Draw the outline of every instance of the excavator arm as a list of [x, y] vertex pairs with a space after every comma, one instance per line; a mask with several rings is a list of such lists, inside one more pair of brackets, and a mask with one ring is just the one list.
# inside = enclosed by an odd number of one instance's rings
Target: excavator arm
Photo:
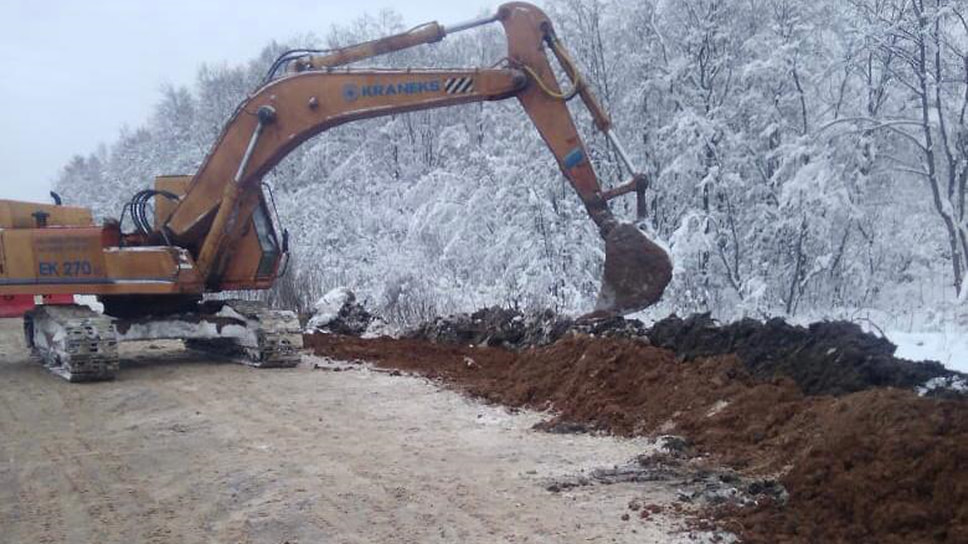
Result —
[[[177, 337], [193, 348], [228, 355], [258, 367], [292, 366], [298, 363], [302, 339], [299, 321], [292, 311], [270, 309], [254, 301], [202, 300], [205, 292], [269, 288], [279, 275], [286, 243], [278, 239], [261, 182], [264, 175], [303, 141], [329, 128], [360, 119], [482, 101], [517, 99], [558, 162], [605, 241], [604, 277], [595, 313], [609, 315], [637, 310], [655, 303], [672, 277], [669, 256], [632, 224], [617, 222], [606, 201], [631, 191], [640, 196], [640, 217], [646, 178], [635, 168], [612, 131], [612, 124], [541, 11], [528, 3], [503, 4], [495, 15], [448, 27], [432, 23], [405, 33], [320, 54], [297, 53], [280, 57], [264, 84], [239, 105], [196, 175], [158, 177], [154, 188], [137, 192], [123, 209], [120, 220], [96, 226], [88, 209], [0, 200], [0, 295], [96, 294], [104, 305], [104, 315], [77, 305], [43, 306], [25, 314], [25, 337], [50, 370], [71, 381], [112, 379], [118, 369], [117, 342]], [[352, 70], [345, 66], [378, 55], [440, 40], [449, 34], [493, 22], [502, 23], [508, 39], [508, 56], [498, 68], [443, 70]], [[577, 96], [582, 101], [631, 174], [631, 181], [603, 192], [566, 103]], [[562, 90], [547, 52], [556, 58], [569, 84]], [[131, 233], [121, 231], [126, 212], [136, 227]], [[148, 218], [148, 200], [155, 198], [154, 221]], [[281, 77], [274, 77], [279, 68], [286, 68]]]
[[[261, 178], [300, 143], [326, 129], [355, 120], [467, 103], [517, 98], [556, 159], [562, 171], [579, 196], [606, 243], [605, 276], [596, 309], [606, 313], [627, 313], [656, 303], [671, 278], [672, 265], [667, 254], [632, 225], [618, 223], [607, 206], [607, 199], [633, 191], [641, 194], [645, 178], [637, 172], [611, 130], [611, 122], [557, 38], [546, 15], [531, 4], [516, 2], [502, 5], [496, 15], [447, 28], [434, 22], [398, 35], [317, 55], [307, 55], [288, 60], [288, 73], [265, 84], [239, 106], [162, 229], [166, 239], [191, 250], [208, 290], [219, 290], [247, 225], [261, 200]], [[437, 41], [452, 33], [496, 21], [502, 24], [508, 38], [508, 56], [502, 68], [459, 70], [350, 70], [339, 67], [377, 55]], [[566, 102], [577, 95], [590, 111], [596, 125], [611, 140], [633, 177], [628, 183], [603, 193]], [[562, 92], [545, 48], [555, 55], [573, 87]]]

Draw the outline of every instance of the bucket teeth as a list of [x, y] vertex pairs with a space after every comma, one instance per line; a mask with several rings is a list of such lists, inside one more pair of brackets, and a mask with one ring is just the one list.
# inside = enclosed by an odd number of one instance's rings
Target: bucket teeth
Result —
[[111, 319], [83, 306], [69, 305], [59, 306], [41, 306], [27, 313], [25, 321], [25, 331], [27, 343], [50, 371], [72, 382], [112, 380], [115, 376], [119, 366], [117, 334]]

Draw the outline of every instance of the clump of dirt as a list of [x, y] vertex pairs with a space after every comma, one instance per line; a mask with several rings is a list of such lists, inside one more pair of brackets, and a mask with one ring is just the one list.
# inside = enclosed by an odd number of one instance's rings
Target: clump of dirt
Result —
[[[915, 388], [935, 378], [965, 377], [959, 373], [947, 369], [937, 361], [913, 362], [893, 357], [896, 346], [886, 339], [865, 332], [856, 324], [842, 321], [818, 322], [805, 327], [795, 326], [776, 318], [765, 322], [746, 319], [720, 326], [706, 314], [697, 314], [684, 319], [672, 316], [654, 324], [647, 334], [654, 345], [671, 349], [681, 358], [692, 359], [727, 354], [736, 354], [755, 378], [766, 379], [781, 376], [790, 377], [807, 395], [838, 395], [879, 387]], [[957, 389], [938, 387], [930, 394], [959, 396]]]
[[603, 337], [645, 338], [646, 329], [640, 321], [624, 319], [620, 317], [585, 321], [577, 321], [548, 310], [542, 312], [530, 313], [495, 306], [467, 314], [459, 314], [446, 317], [439, 317], [432, 321], [421, 324], [406, 334], [407, 338], [428, 340], [433, 342], [466, 345], [480, 345], [517, 350], [548, 345], [570, 334], [579, 333]]
[[556, 411], [556, 420], [623, 435], [655, 435], [673, 433], [686, 436], [698, 454], [739, 471], [747, 478], [777, 479], [789, 493], [788, 501], [759, 500], [755, 509], [727, 507], [714, 511], [722, 527], [739, 531], [746, 542], [963, 542], [968, 525], [968, 402], [919, 397], [912, 391], [877, 388], [839, 396], [806, 394], [794, 379], [774, 373], [762, 375], [735, 355], [679, 357], [672, 351], [629, 339], [605, 339], [573, 334], [547, 346], [517, 352], [499, 348], [433, 343], [416, 339], [366, 339], [329, 335], [311, 335], [305, 340], [318, 354], [344, 360], [364, 359], [388, 367], [436, 378], [489, 401]]
[[718, 514], [725, 519], [740, 520], [747, 529], [746, 542], [966, 542], [968, 532], [968, 402], [920, 398], [911, 392], [888, 389], [867, 391], [835, 398], [814, 399], [804, 406], [791, 405], [791, 417], [781, 427], [776, 438], [802, 433], [798, 450], [774, 442], [765, 451], [788, 454], [790, 467], [781, 481], [791, 493], [788, 508], [767, 503], [754, 510], [728, 509]]

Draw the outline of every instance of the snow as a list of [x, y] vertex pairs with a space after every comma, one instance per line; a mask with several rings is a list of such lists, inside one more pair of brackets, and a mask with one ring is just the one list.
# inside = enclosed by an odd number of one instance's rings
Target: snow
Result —
[[384, 320], [377, 318], [372, 321], [361, 335], [362, 338], [375, 338], [384, 337], [397, 338], [401, 336], [403, 332], [403, 328], [386, 323]]
[[55, 352], [60, 359], [69, 359], [69, 354], [59, 349], [63, 340], [67, 335], [66, 329], [54, 319], [43, 319], [35, 323], [35, 328], [33, 337], [33, 341], [36, 347], [42, 350], [47, 349]]
[[897, 345], [896, 357], [917, 361], [926, 360], [932, 360], [940, 362], [949, 369], [968, 373], [968, 333], [960, 334], [953, 332], [908, 332], [892, 331], [887, 333], [887, 338]]
[[240, 345], [254, 347], [258, 345], [258, 339], [255, 329], [244, 324], [222, 324], [203, 320], [199, 322], [189, 321], [172, 318], [131, 324], [123, 333], [119, 331], [118, 341], [152, 340], [157, 339], [203, 339], [232, 338], [237, 340]]
[[943, 389], [961, 392], [968, 392], [968, 379], [957, 377], [938, 377], [927, 381], [925, 384], [917, 388], [917, 392], [922, 396], [936, 389]]
[[99, 302], [95, 295], [74, 295], [74, 303], [78, 305], [85, 306], [98, 313], [103, 315], [104, 309], [103, 304]]
[[348, 289], [344, 287], [338, 287], [329, 291], [316, 302], [314, 306], [314, 314], [307, 324], [307, 331], [313, 331], [318, 330], [323, 328], [337, 318], [341, 309], [348, 303], [355, 299], [353, 293]]
[[218, 317], [222, 317], [239, 320], [240, 321], [245, 322], [246, 318], [240, 314], [230, 306], [226, 303], [215, 315]]

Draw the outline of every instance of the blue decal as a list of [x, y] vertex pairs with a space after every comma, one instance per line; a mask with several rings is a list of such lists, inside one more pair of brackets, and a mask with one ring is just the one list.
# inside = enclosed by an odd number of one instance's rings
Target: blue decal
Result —
[[59, 276], [58, 269], [58, 264], [51, 262], [39, 262], [39, 276]]
[[45, 276], [66, 277], [89, 276], [93, 274], [93, 267], [89, 261], [65, 261], [61, 263], [53, 262], [42, 262], [38, 262], [38, 276]]
[[342, 92], [344, 100], [351, 103], [361, 97], [370, 97], [400, 95], [400, 94], [407, 95], [420, 94], [434, 92], [440, 92], [441, 88], [441, 84], [440, 80], [429, 80], [427, 81], [413, 81], [402, 83], [383, 85], [385, 84], [365, 85], [361, 87], [354, 83], [348, 83], [343, 86]]
[[575, 167], [579, 165], [584, 162], [585, 158], [584, 154], [581, 148], [575, 148], [566, 155], [564, 159], [564, 165], [566, 169], [570, 169]]
[[93, 270], [90, 261], [67, 261], [63, 263], [64, 276], [70, 276], [91, 275]]
[[358, 86], [354, 83], [348, 83], [343, 86], [342, 93], [344, 100], [348, 102], [352, 102], [356, 100], [359, 96], [359, 90]]

